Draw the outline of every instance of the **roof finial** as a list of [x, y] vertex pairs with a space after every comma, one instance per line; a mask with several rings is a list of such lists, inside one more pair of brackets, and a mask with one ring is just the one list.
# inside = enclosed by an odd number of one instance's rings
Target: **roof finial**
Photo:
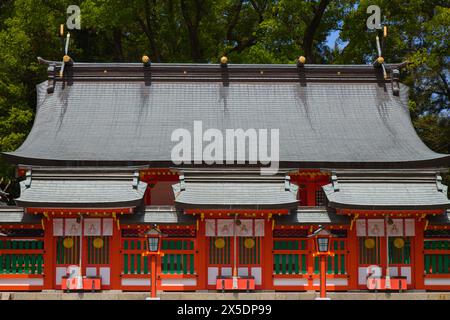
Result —
[[220, 63], [222, 67], [227, 67], [228, 63], [228, 58], [226, 56], [222, 56], [220, 59]]
[[151, 65], [151, 61], [149, 56], [145, 55], [143, 55], [141, 60], [145, 67], [149, 67]]
[[71, 65], [73, 62], [71, 58], [68, 54], [69, 45], [70, 39], [70, 33], [67, 33], [65, 46], [63, 59], [60, 71], [60, 77], [62, 78], [64, 74], [65, 65]]
[[297, 60], [297, 66], [304, 66], [306, 63], [306, 57], [304, 56], [299, 56]]
[[387, 74], [386, 69], [384, 63], [384, 59], [382, 55], [381, 47], [380, 42], [378, 35], [377, 34], [376, 39], [377, 51], [378, 55], [377, 59], [374, 61], [373, 65], [376, 67], [381, 67], [383, 71], [384, 80], [385, 79], [387, 79]]

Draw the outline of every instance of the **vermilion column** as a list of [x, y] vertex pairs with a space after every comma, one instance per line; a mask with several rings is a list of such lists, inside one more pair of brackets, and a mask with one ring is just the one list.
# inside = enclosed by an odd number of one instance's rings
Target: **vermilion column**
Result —
[[55, 276], [54, 255], [53, 231], [53, 220], [44, 218], [44, 228], [45, 226], [44, 235], [44, 284], [43, 288], [46, 290], [54, 289]]
[[348, 255], [347, 262], [348, 260], [347, 271], [349, 277], [348, 282], [348, 290], [356, 290], [358, 285], [358, 251], [357, 247], [358, 247], [357, 241], [358, 241], [356, 234], [356, 227], [354, 221], [353, 225], [352, 230], [348, 229], [347, 236], [348, 236], [347, 241]]
[[198, 225], [199, 227], [197, 231], [197, 237], [196, 260], [196, 264], [197, 284], [197, 290], [207, 290], [207, 255], [208, 255], [206, 242], [205, 231], [205, 222], [200, 220], [198, 217]]
[[262, 276], [262, 288], [265, 290], [273, 290], [273, 239], [272, 220], [265, 219], [265, 231], [264, 236], [262, 239], [263, 243], [262, 248], [261, 260]]
[[415, 228], [414, 247], [414, 253], [412, 271], [413, 282], [415, 286], [415, 289], [425, 289], [424, 280], [424, 220], [420, 221], [420, 222], [416, 220], [415, 224]]
[[118, 222], [114, 221], [113, 232], [111, 242], [110, 256], [111, 258], [110, 264], [111, 272], [111, 280], [110, 278], [111, 285], [111, 289], [116, 290], [121, 289], [121, 278], [120, 278], [122, 267], [121, 239], [121, 230], [117, 228], [117, 223]]

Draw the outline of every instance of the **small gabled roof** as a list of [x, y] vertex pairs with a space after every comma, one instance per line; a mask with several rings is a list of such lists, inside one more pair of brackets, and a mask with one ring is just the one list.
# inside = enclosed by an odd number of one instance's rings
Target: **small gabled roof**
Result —
[[266, 209], [285, 208], [292, 208], [297, 207], [298, 203], [297, 196], [298, 187], [294, 184], [290, 184], [288, 176], [281, 172], [277, 175], [269, 176], [260, 175], [259, 171], [255, 170], [236, 170], [232, 171], [228, 170], [209, 171], [188, 171], [184, 170], [184, 175], [180, 175], [180, 183], [173, 185], [173, 189], [175, 196], [175, 202], [178, 207], [189, 208], [239, 209], [244, 208]]
[[[392, 168], [449, 166], [450, 156], [433, 152], [420, 140], [411, 123], [408, 106], [408, 88], [400, 83], [398, 96], [392, 88], [397, 85], [390, 73], [399, 66], [387, 65], [388, 78], [384, 79], [379, 68], [368, 65], [307, 65], [300, 67], [293, 65], [230, 65], [225, 68], [219, 65], [179, 64], [152, 64], [150, 68], [139, 64], [102, 64], [76, 63], [71, 67], [67, 66], [64, 78], [59, 77], [60, 62], [46, 62], [49, 66], [49, 81], [37, 86], [38, 98], [36, 119], [29, 135], [20, 148], [3, 154], [12, 163], [40, 165], [133, 165], [172, 166], [171, 151], [175, 144], [170, 138], [175, 129], [183, 128], [192, 131], [194, 121], [202, 121], [203, 130], [214, 128], [224, 132], [228, 129], [257, 129], [279, 129], [279, 166], [313, 168]], [[272, 143], [269, 138], [268, 151]]]
[[135, 207], [141, 204], [147, 184], [139, 181], [139, 175], [137, 171], [126, 169], [112, 169], [108, 171], [100, 169], [66, 168], [62, 169], [52, 168], [40, 169], [36, 168], [27, 172], [27, 176], [25, 180], [20, 182], [21, 192], [20, 197], [15, 200], [19, 206], [27, 207], [90, 208], [112, 208]]
[[450, 201], [447, 197], [447, 187], [441, 183], [441, 177], [434, 171], [391, 171], [387, 172], [350, 171], [337, 171], [332, 174], [332, 183], [322, 187], [325, 192], [328, 201], [328, 205], [334, 208], [344, 209], [389, 210], [404, 210], [443, 209], [450, 208]]

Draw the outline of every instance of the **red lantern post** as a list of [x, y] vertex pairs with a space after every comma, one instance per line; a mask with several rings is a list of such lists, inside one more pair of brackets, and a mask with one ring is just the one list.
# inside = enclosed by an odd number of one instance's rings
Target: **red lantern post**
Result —
[[164, 236], [156, 226], [155, 226], [146, 232], [147, 245], [148, 245], [147, 251], [143, 252], [142, 256], [150, 256], [151, 270], [151, 292], [150, 299], [157, 299], [156, 293], [157, 273], [156, 269], [157, 257], [165, 255], [160, 251], [161, 243], [161, 238]]
[[326, 256], [334, 256], [334, 253], [330, 253], [330, 247], [332, 234], [322, 226], [318, 226], [320, 227], [312, 234], [307, 237], [315, 237], [315, 247], [316, 251], [313, 255], [314, 257], [318, 256], [320, 259], [320, 297], [315, 299], [326, 300], [330, 300], [326, 296]]

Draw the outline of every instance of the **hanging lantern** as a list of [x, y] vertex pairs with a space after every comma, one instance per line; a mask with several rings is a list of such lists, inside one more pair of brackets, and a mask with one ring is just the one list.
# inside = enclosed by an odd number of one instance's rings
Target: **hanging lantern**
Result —
[[244, 244], [245, 248], [250, 249], [251, 249], [255, 246], [255, 242], [254, 239], [250, 238], [247, 238], [244, 242]]
[[394, 241], [394, 246], [398, 249], [399, 249], [403, 248], [405, 243], [403, 239], [404, 238], [396, 238]]
[[74, 243], [74, 242], [73, 238], [69, 237], [66, 237], [63, 241], [63, 246], [67, 249], [69, 249], [73, 247]]
[[225, 240], [222, 238], [217, 238], [214, 243], [216, 248], [220, 249], [224, 248], [225, 244]]
[[104, 243], [103, 239], [98, 237], [94, 239], [93, 244], [94, 248], [99, 249], [101, 249], [103, 247]]
[[368, 249], [373, 249], [375, 246], [375, 240], [373, 238], [369, 238], [364, 241], [365, 248], [366, 247]]

